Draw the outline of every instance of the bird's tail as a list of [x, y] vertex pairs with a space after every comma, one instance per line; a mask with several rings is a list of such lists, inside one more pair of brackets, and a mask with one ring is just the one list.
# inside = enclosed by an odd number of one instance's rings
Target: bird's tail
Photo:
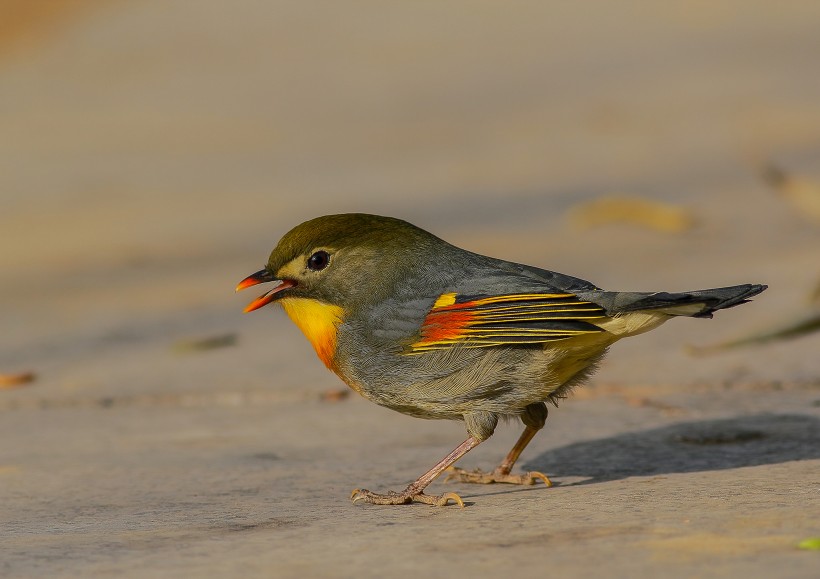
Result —
[[760, 284], [746, 284], [728, 287], [675, 293], [664, 292], [644, 293], [620, 292], [604, 292], [604, 299], [594, 300], [605, 308], [610, 316], [639, 311], [651, 310], [670, 315], [711, 318], [713, 312], [745, 303], [752, 297], [764, 291], [768, 286]]

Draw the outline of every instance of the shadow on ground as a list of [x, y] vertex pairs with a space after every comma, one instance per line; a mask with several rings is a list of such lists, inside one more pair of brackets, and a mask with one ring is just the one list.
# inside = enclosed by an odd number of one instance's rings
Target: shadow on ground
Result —
[[586, 484], [623, 479], [629, 477], [729, 469], [820, 458], [820, 419], [811, 416], [762, 414], [728, 419], [680, 423], [650, 430], [626, 433], [618, 436], [576, 443], [546, 452], [523, 465], [523, 469], [547, 472], [557, 477], [579, 476], [588, 479], [574, 484]]

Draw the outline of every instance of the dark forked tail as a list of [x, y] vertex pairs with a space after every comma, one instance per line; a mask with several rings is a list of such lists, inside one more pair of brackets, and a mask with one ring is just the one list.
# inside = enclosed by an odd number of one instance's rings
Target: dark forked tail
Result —
[[764, 291], [768, 286], [760, 284], [745, 284], [736, 286], [676, 293], [663, 292], [647, 293], [623, 292], [603, 292], [594, 297], [590, 295], [587, 299], [603, 306], [609, 316], [643, 310], [656, 310], [671, 315], [711, 318], [715, 311], [732, 307], [745, 303], [752, 297]]

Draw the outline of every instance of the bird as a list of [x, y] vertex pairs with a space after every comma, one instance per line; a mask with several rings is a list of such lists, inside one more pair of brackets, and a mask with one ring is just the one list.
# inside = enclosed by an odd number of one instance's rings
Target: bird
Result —
[[[753, 284], [683, 292], [608, 292], [583, 279], [464, 250], [406, 221], [397, 218], [359, 213], [320, 216], [302, 223], [285, 234], [272, 251], [264, 268], [241, 280], [235, 291], [266, 283], [273, 285], [244, 309], [247, 313], [276, 302], [311, 343], [321, 361], [353, 390], [371, 402], [417, 418], [462, 420], [468, 436], [462, 443], [402, 491], [375, 492], [357, 488], [351, 494], [352, 502], [385, 505], [417, 503], [441, 506], [465, 503], [457, 493], [424, 494], [426, 487], [443, 472], [464, 483], [552, 484], [549, 478], [541, 472], [513, 473], [512, 469], [524, 449], [545, 424], [548, 414], [547, 403], [556, 405], [595, 371], [611, 344], [653, 329], [675, 316], [710, 318], [715, 311], [743, 304], [768, 286]], [[454, 463], [493, 434], [500, 419], [519, 419], [525, 428], [513, 447], [493, 472], [469, 471], [455, 467]]]

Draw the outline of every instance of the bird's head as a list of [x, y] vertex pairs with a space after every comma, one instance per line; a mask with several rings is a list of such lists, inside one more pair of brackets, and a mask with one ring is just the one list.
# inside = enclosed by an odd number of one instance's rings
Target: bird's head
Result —
[[249, 276], [238, 284], [237, 291], [262, 283], [275, 283], [271, 289], [248, 305], [244, 311], [250, 312], [273, 302], [287, 298], [301, 298], [339, 307], [346, 311], [372, 302], [388, 294], [398, 281], [438, 243], [442, 243], [438, 238], [404, 221], [394, 218], [363, 214], [343, 214], [319, 217], [298, 225], [284, 236], [273, 250], [264, 269]]

